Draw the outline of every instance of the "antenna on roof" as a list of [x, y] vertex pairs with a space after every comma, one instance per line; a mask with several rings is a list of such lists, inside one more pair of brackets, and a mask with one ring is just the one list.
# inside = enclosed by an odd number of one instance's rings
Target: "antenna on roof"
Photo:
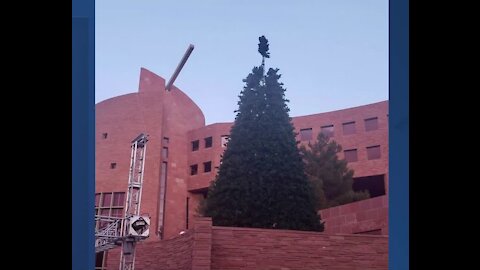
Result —
[[165, 89], [166, 91], [170, 91], [172, 86], [178, 75], [182, 69], [184, 65], [189, 57], [194, 48], [194, 45], [190, 44], [188, 48], [180, 62], [177, 67], [174, 73], [167, 84]]

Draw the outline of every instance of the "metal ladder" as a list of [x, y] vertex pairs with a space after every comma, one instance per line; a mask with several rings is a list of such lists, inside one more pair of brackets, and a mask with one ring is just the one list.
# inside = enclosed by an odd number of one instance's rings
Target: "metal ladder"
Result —
[[133, 270], [135, 258], [135, 243], [149, 237], [144, 235], [140, 236], [131, 234], [131, 220], [138, 220], [140, 213], [141, 200], [143, 180], [143, 173], [145, 164], [146, 144], [148, 140], [148, 136], [142, 133], [131, 142], [131, 153], [129, 174], [127, 196], [126, 200], [124, 216], [120, 217], [103, 216], [95, 215], [95, 223], [106, 223], [106, 225], [96, 229], [95, 234], [95, 249], [96, 253], [110, 250], [122, 245], [119, 270]]
[[122, 244], [123, 249], [121, 254], [119, 270], [134, 270], [135, 254], [135, 250], [136, 242], [140, 241], [141, 238], [129, 236], [128, 231], [128, 227], [130, 218], [140, 215], [140, 210], [142, 193], [143, 179], [143, 174], [145, 162], [146, 146], [148, 139], [146, 135], [142, 133], [133, 140], [131, 146], [131, 155], [129, 176], [127, 197], [125, 211], [125, 219], [123, 219], [121, 232], [124, 240]]

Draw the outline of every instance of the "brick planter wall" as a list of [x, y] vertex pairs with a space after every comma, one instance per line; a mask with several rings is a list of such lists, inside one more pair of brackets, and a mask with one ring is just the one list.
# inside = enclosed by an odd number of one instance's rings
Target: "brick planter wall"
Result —
[[[329, 234], [324, 233], [282, 230], [224, 227], [212, 226], [210, 218], [200, 218], [195, 221], [194, 228], [181, 235], [169, 240], [148, 241], [137, 244], [136, 260], [135, 269], [140, 270], [242, 270], [252, 269], [271, 270], [275, 269], [285, 270], [330, 269], [328, 270], [366, 269], [373, 270], [388, 269], [388, 236], [378, 235]], [[120, 249], [115, 249], [108, 254], [109, 269], [118, 269], [118, 253]]]

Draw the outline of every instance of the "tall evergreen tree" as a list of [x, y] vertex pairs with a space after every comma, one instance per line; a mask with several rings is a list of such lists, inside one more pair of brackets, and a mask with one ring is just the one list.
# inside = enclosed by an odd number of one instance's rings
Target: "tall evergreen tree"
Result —
[[280, 76], [277, 69], [270, 69], [264, 74], [264, 60], [266, 54], [268, 58], [268, 40], [260, 38], [259, 51], [262, 55], [262, 65], [254, 68], [244, 81], [245, 85], [239, 96], [238, 108], [234, 124], [231, 130], [228, 146], [222, 157], [222, 162], [216, 179], [210, 186], [208, 196], [204, 203], [203, 209], [204, 215], [212, 217], [214, 225], [229, 226], [286, 229], [323, 231], [323, 225], [320, 221], [320, 216], [316, 213], [313, 191], [304, 172], [304, 165], [298, 149], [293, 126], [289, 116], [284, 91], [283, 84], [279, 82]]
[[330, 141], [328, 137], [320, 132], [315, 143], [309, 143], [308, 148], [302, 145], [300, 149], [302, 155], [305, 163], [305, 171], [313, 187], [316, 198], [316, 209], [322, 209], [352, 202], [369, 198], [368, 191], [355, 192], [352, 187], [353, 183], [353, 177], [354, 171], [347, 167], [347, 161], [338, 159], [337, 153], [341, 152], [342, 147], [334, 141]]

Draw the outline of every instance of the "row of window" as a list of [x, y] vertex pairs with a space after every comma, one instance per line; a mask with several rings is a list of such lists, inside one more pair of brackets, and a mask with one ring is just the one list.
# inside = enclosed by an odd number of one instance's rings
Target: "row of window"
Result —
[[[369, 160], [380, 159], [381, 157], [381, 152], [380, 145], [375, 145], [377, 146], [372, 146], [366, 147], [367, 153], [367, 159]], [[357, 149], [347, 149], [349, 150], [344, 150], [344, 156], [346, 161], [349, 162], [354, 162], [358, 161]]]
[[168, 154], [169, 138], [167, 137], [163, 137], [163, 147], [161, 153], [162, 158], [163, 160], [167, 160], [168, 158]]
[[[381, 152], [380, 145], [374, 145], [376, 146], [372, 146], [366, 147], [367, 153], [367, 159], [369, 160], [380, 159], [381, 157]], [[349, 162], [354, 162], [358, 161], [358, 158], [357, 149], [347, 149], [349, 150], [344, 150], [344, 156], [346, 161]], [[203, 171], [204, 173], [211, 172], [212, 168], [212, 163], [213, 162], [209, 161], [203, 163]], [[197, 175], [198, 173], [198, 164], [194, 164], [190, 166], [190, 175]]]
[[[342, 124], [343, 135], [348, 135], [356, 133], [356, 121], [347, 122]], [[364, 120], [365, 126], [365, 131], [370, 131], [378, 129], [378, 117], [369, 118]], [[312, 128], [306, 128], [300, 130], [300, 140], [303, 141], [314, 139], [313, 138]], [[327, 125], [321, 127], [321, 132], [328, 137], [334, 137], [334, 125]]]
[[[213, 143], [213, 138], [211, 137], [206, 137], [208, 138], [204, 138], [204, 148], [208, 148], [212, 147]], [[199, 140], [196, 140], [191, 142], [192, 146], [192, 151], [197, 151], [199, 150], [200, 142]]]
[[[169, 142], [169, 138], [168, 137], [164, 137], [163, 139], [163, 143], [164, 147], [162, 148], [161, 155], [163, 160], [167, 160], [168, 158], [168, 147], [167, 147]], [[115, 169], [117, 165], [117, 163], [116, 162], [112, 162], [111, 164], [110, 162], [110, 169]]]
[[118, 208], [123, 208], [125, 203], [125, 192], [108, 192], [104, 193], [95, 193], [95, 204], [96, 214], [104, 216], [118, 216], [119, 211], [111, 211], [112, 209], [114, 210]]
[[[112, 217], [123, 217], [124, 213], [125, 197], [125, 192], [106, 192], [102, 193], [95, 193], [95, 215], [105, 216]], [[95, 266], [95, 270], [105, 270], [106, 262], [104, 252], [99, 252], [101, 253], [96, 253]], [[108, 222], [104, 221], [96, 221], [96, 229], [100, 229], [108, 225]]]
[[[204, 138], [204, 148], [209, 148], [213, 146], [213, 138], [211, 135], [210, 137]], [[198, 151], [200, 148], [200, 140], [195, 140], [191, 142], [191, 147], [192, 151]], [[229, 136], [227, 135], [222, 135], [221, 138], [221, 145], [222, 147], [226, 147], [227, 142], [228, 144]]]
[[[378, 117], [372, 117], [364, 120], [365, 124], [365, 131], [370, 131], [378, 129]], [[343, 130], [343, 135], [355, 134], [356, 130], [355, 121], [351, 121], [342, 124]], [[312, 128], [306, 128], [300, 130], [300, 136], [301, 140], [312, 140]], [[334, 136], [334, 125], [327, 125], [321, 127], [321, 133], [325, 134], [328, 138]], [[213, 146], [213, 137], [211, 136], [204, 139], [204, 148], [209, 148]], [[191, 141], [192, 151], [198, 151], [200, 148], [200, 140]], [[228, 135], [221, 135], [221, 146], [226, 147], [227, 142], [228, 144], [229, 137]], [[164, 137], [164, 144], [168, 145], [169, 139], [168, 137]], [[102, 138], [105, 139], [108, 137], [108, 133], [102, 133]]]
[[[203, 163], [203, 171], [204, 173], [211, 172], [212, 168], [212, 162], [210, 161]], [[194, 175], [198, 174], [198, 164], [195, 164], [190, 166], [190, 175]]]

